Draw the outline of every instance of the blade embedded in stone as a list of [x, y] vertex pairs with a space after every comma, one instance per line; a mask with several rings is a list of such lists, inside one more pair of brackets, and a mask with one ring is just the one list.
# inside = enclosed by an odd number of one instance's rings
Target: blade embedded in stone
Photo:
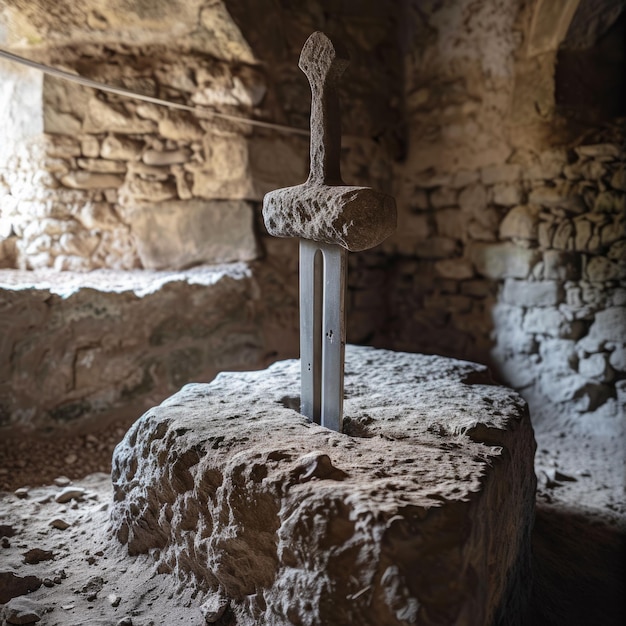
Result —
[[340, 174], [341, 139], [339, 101], [337, 89], [339, 79], [348, 64], [348, 56], [342, 46], [318, 31], [308, 38], [302, 50], [299, 66], [308, 78], [312, 93], [311, 114], [310, 169], [308, 180], [304, 184], [271, 192], [265, 195], [263, 202], [263, 218], [269, 234], [284, 237], [298, 236], [302, 238], [300, 244], [300, 339], [301, 361], [301, 412], [310, 419], [333, 430], [342, 431], [343, 369], [345, 342], [345, 300], [347, 251], [359, 251], [378, 245], [396, 228], [396, 211], [394, 198], [369, 188], [345, 185]]
[[342, 431], [343, 382], [343, 369], [345, 345], [345, 292], [347, 260], [347, 250], [337, 245], [301, 240], [300, 245], [300, 347], [301, 369], [301, 412], [311, 420], [332, 430]]

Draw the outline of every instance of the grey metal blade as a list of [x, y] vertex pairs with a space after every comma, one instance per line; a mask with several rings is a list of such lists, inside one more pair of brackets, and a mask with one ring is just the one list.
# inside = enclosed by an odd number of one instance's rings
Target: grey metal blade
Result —
[[301, 413], [316, 423], [321, 423], [322, 322], [323, 290], [323, 263], [322, 254], [316, 242], [302, 239], [300, 243], [300, 349], [301, 371]]
[[336, 245], [323, 245], [324, 265], [323, 323], [322, 368], [322, 396], [321, 425], [341, 433], [342, 423], [345, 335], [345, 291], [347, 256], [347, 252], [343, 247]]
[[313, 421], [333, 430], [341, 431], [342, 423], [344, 353], [345, 349], [345, 292], [347, 251], [340, 246], [304, 240], [300, 240], [300, 345], [301, 367], [301, 413]]

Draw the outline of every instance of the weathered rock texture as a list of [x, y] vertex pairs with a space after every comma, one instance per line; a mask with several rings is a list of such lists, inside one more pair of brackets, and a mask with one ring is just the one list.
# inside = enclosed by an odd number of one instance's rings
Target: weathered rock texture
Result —
[[[103, 270], [87, 274], [66, 272], [61, 284], [57, 272], [5, 272], [0, 275], [0, 424], [34, 428], [75, 427], [88, 418], [100, 421], [123, 416], [136, 416], [192, 380], [208, 381], [223, 369], [265, 367], [269, 361], [267, 343], [275, 345], [278, 354], [290, 354], [283, 349], [298, 334], [295, 322], [291, 325], [274, 310], [274, 302], [288, 300], [288, 293], [278, 289], [260, 289], [249, 268], [243, 264], [201, 267], [183, 272], [124, 272]], [[279, 278], [268, 277], [264, 284], [277, 283]], [[271, 340], [280, 334], [281, 340]]]
[[114, 452], [112, 531], [132, 554], [151, 553], [159, 572], [172, 572], [184, 587], [194, 586], [200, 593], [208, 623], [233, 616], [236, 624], [521, 624], [529, 590], [530, 540], [535, 484], [533, 465], [535, 444], [525, 403], [516, 393], [492, 384], [485, 366], [442, 358], [349, 346], [346, 355], [346, 390], [344, 435], [318, 427], [289, 407], [298, 405], [299, 362], [282, 361], [259, 373], [223, 373], [210, 385], [189, 385], [138, 420]]

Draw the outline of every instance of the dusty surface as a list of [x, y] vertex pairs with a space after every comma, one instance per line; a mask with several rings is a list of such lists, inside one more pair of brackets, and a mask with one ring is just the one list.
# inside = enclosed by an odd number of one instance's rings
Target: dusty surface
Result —
[[[142, 558], [130, 558], [122, 554], [118, 546], [108, 540], [107, 525], [111, 497], [110, 478], [108, 474], [93, 474], [72, 485], [77, 495], [64, 504], [54, 500], [65, 488], [56, 485], [33, 488], [19, 498], [13, 494], [3, 493], [0, 497], [0, 526], [3, 537], [1, 550], [0, 583], [5, 618], [16, 609], [23, 609], [26, 600], [30, 613], [40, 617], [38, 623], [43, 625], [76, 626], [87, 624], [102, 626], [108, 625], [139, 626], [170, 624], [203, 624], [198, 609], [184, 609], [184, 596], [178, 596], [175, 605], [165, 576], [155, 576], [151, 566]], [[9, 601], [6, 595], [12, 595], [14, 589], [28, 583], [36, 589], [26, 596], [19, 596]], [[17, 573], [17, 578], [9, 579], [10, 572]], [[33, 623], [33, 619], [14, 623]]]
[[279, 336], [269, 329], [282, 314], [279, 343], [289, 342], [287, 326], [292, 326], [291, 338], [296, 338], [295, 322], [287, 320], [293, 309], [283, 306], [280, 313], [264, 307], [278, 299], [285, 302], [286, 290], [282, 277], [265, 274], [270, 265], [252, 267], [239, 263], [219, 266], [202, 266], [179, 272], [165, 271], [132, 272], [104, 270], [87, 273], [45, 271], [0, 270], [0, 425], [35, 430], [65, 429], [74, 432], [91, 420], [90, 429], [122, 416], [134, 419], [190, 381], [209, 381], [221, 370], [265, 367], [273, 352], [281, 352], [272, 339]]

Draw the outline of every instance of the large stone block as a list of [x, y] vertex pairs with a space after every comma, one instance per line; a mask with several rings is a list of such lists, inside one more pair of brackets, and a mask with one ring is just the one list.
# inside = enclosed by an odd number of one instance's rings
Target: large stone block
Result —
[[232, 264], [212, 268], [202, 267], [176, 272], [98, 270], [90, 272], [63, 272], [63, 281], [55, 271], [0, 271], [0, 427], [8, 425], [26, 429], [75, 429], [90, 421], [102, 426], [111, 420], [140, 414], [190, 380], [211, 380], [219, 370], [262, 367], [270, 351], [293, 355], [297, 344], [297, 307], [275, 270], [262, 279], [252, 277], [245, 264]]
[[466, 625], [521, 624], [530, 587], [530, 533], [533, 517], [535, 480], [533, 471], [534, 441], [525, 402], [512, 391], [492, 384], [484, 366], [439, 357], [399, 353], [347, 346], [344, 433], [326, 430], [297, 413], [300, 362], [284, 360], [261, 372], [223, 373], [209, 385], [189, 385], [138, 420], [114, 452], [114, 493], [110, 528], [131, 554], [150, 554], [159, 573], [172, 573], [203, 607], [208, 622], [229, 621], [244, 626], [255, 624], [401, 625], [454, 624]]
[[475, 243], [470, 249], [470, 257], [478, 272], [486, 277], [494, 279], [509, 278], [525, 278], [529, 276], [533, 267], [540, 260], [541, 256], [537, 250], [523, 248], [512, 243]]
[[542, 374], [548, 374], [552, 376], [571, 375], [576, 373], [575, 368], [578, 358], [576, 350], [576, 341], [569, 339], [552, 338], [546, 337], [541, 340], [539, 347], [539, 353], [541, 357], [540, 369]]
[[622, 306], [615, 306], [596, 313], [594, 321], [589, 331], [589, 335], [595, 340], [602, 342], [606, 341], [620, 343], [626, 343], [626, 307]]
[[615, 280], [621, 280], [626, 279], [626, 260], [621, 260], [614, 262], [609, 259], [602, 256], [593, 256], [588, 261], [585, 270], [585, 274], [587, 279], [592, 282], [601, 282]]
[[563, 299], [564, 291], [562, 285], [556, 281], [525, 281], [521, 280], [507, 279], [502, 290], [502, 300], [506, 303], [521, 306], [531, 307], [536, 306], [540, 307], [555, 306]]
[[532, 308], [527, 311], [524, 318], [523, 328], [525, 332], [532, 333], [537, 333], [565, 339], [577, 339], [582, 336], [585, 326], [583, 322], [579, 320], [568, 320], [559, 309], [550, 307], [540, 307], [538, 308]]
[[521, 205], [515, 207], [509, 211], [500, 225], [500, 238], [518, 238], [532, 240], [536, 240], [538, 235], [538, 228], [539, 220], [538, 218], [540, 207], [533, 205]]
[[138, 204], [127, 209], [125, 213], [143, 267], [150, 269], [179, 269], [203, 263], [220, 263], [241, 260], [251, 260], [257, 257], [257, 249], [253, 226], [253, 213], [249, 203], [233, 201], [196, 201], [165, 202], [154, 204]]

